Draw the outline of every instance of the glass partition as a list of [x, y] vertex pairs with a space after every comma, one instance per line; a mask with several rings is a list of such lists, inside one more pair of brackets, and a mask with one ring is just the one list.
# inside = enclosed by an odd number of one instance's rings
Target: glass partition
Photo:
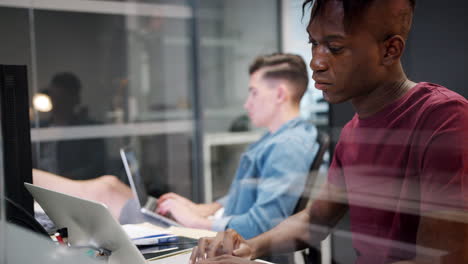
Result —
[[[194, 190], [203, 188], [193, 164], [203, 162], [205, 174], [199, 176], [211, 182], [210, 166], [225, 157], [220, 153], [232, 152], [236, 162], [237, 148], [258, 138], [259, 131], [245, 131], [248, 139], [233, 145], [235, 149], [217, 150], [215, 146], [207, 146], [220, 134], [230, 144], [234, 125], [239, 119], [247, 122], [243, 105], [248, 89], [248, 65], [256, 55], [279, 51], [280, 45], [279, 32], [278, 1], [269, 0], [247, 1], [224, 1], [212, 0], [200, 1], [196, 12], [190, 1], [152, 1], [74, 1], [49, 3], [37, 1], [28, 3], [0, 2], [2, 29], [12, 37], [0, 52], [2, 63], [28, 64], [31, 102], [32, 151], [34, 167], [77, 180], [91, 179], [106, 174], [116, 175], [123, 183], [127, 181], [119, 154], [120, 147], [131, 146], [136, 150], [145, 181], [151, 193], [157, 196], [170, 190], [194, 199]], [[226, 190], [233, 170], [227, 170], [212, 180], [221, 182], [219, 191]], [[201, 106], [193, 105], [193, 91], [200, 98]], [[197, 55], [193, 52], [194, 40], [199, 41]], [[212, 187], [205, 196], [200, 199], [211, 200]], [[201, 144], [201, 152], [193, 150], [196, 144]], [[194, 116], [198, 106], [203, 116]], [[203, 138], [196, 138], [196, 126]], [[5, 26], [14, 21], [15, 29]], [[194, 32], [194, 21], [199, 31]]]
[[204, 199], [210, 201], [226, 195], [237, 168], [240, 156], [247, 146], [260, 137], [261, 132], [251, 126], [243, 106], [248, 93], [248, 83], [249, 79], [248, 68], [250, 64], [256, 56], [279, 51], [280, 47], [279, 28], [280, 19], [276, 16], [279, 8], [277, 1], [264, 0], [252, 1], [248, 0], [230, 1], [209, 0], [200, 2], [200, 17], [199, 21], [200, 37], [200, 91], [202, 98], [202, 108], [204, 117], [203, 164], [205, 188]]
[[247, 0], [231, 1], [208, 0], [210, 1], [200, 1], [200, 58], [201, 92], [203, 99], [203, 108], [205, 120], [205, 129], [207, 133], [222, 132], [230, 131], [234, 121], [245, 113], [243, 105], [248, 93], [248, 66], [256, 56], [279, 51], [280, 46], [279, 31], [279, 19], [276, 15], [278, 11], [277, 1], [265, 0], [251, 1]]
[[[165, 1], [132, 4], [133, 10], [126, 3], [114, 2], [105, 3], [101, 1], [90, 2], [90, 9], [76, 1], [76, 9], [60, 6], [55, 10], [40, 8], [32, 10], [31, 42], [34, 55], [32, 62], [36, 77], [33, 94], [44, 94], [50, 98], [53, 108], [48, 111], [33, 111], [32, 123], [33, 158], [35, 167], [74, 179], [89, 179], [106, 174], [114, 174], [123, 181], [127, 182], [118, 150], [125, 146], [132, 146], [137, 152], [145, 178], [155, 196], [171, 190], [177, 191], [186, 196], [191, 197], [191, 188], [173, 183], [186, 182], [190, 187], [192, 176], [191, 168], [192, 114], [193, 110], [190, 101], [192, 57], [188, 38], [192, 13], [185, 1], [174, 3]], [[172, 159], [180, 153], [188, 153], [186, 157], [180, 154], [176, 160]]]

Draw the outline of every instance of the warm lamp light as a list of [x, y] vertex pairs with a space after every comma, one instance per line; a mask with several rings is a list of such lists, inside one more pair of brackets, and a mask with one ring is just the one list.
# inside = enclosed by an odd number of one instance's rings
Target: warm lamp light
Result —
[[38, 93], [33, 96], [33, 105], [34, 109], [40, 112], [50, 112], [53, 108], [53, 106], [50, 97], [46, 94], [40, 93]]

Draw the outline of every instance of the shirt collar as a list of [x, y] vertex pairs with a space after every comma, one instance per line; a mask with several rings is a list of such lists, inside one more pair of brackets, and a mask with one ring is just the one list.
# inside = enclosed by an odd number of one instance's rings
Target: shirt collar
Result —
[[290, 128], [295, 126], [302, 121], [302, 118], [299, 116], [295, 118], [288, 121], [281, 126], [276, 132], [272, 133], [268, 132], [267, 134], [276, 135], [281, 133], [289, 129]]

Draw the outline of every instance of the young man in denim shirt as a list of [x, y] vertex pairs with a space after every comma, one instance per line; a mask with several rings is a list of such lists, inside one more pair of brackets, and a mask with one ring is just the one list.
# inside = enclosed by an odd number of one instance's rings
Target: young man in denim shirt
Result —
[[[230, 228], [234, 229], [246, 238], [251, 238], [269, 230], [292, 214], [305, 185], [310, 166], [318, 148], [316, 141], [317, 131], [315, 127], [299, 117], [299, 104], [302, 97], [307, 88], [308, 80], [306, 65], [300, 56], [289, 54], [274, 54], [258, 57], [250, 66], [249, 94], [244, 105], [253, 124], [258, 127], [268, 128], [268, 132], [257, 141], [249, 146], [246, 152], [242, 154], [234, 180], [227, 195], [213, 203], [205, 204], [196, 204], [185, 198], [173, 193], [169, 193], [161, 196], [159, 202], [157, 212], [166, 215], [170, 213], [177, 221], [186, 226], [220, 231]], [[224, 212], [221, 218], [215, 219], [207, 218], [223, 207]]]

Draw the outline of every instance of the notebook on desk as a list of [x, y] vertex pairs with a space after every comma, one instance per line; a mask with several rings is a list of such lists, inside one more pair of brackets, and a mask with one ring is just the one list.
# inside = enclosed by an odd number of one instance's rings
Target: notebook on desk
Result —
[[120, 149], [120, 153], [130, 185], [130, 186], [140, 208], [141, 213], [150, 217], [154, 219], [159, 225], [167, 227], [170, 226], [181, 226], [178, 223], [170, 219], [154, 212], [157, 206], [157, 199], [149, 195], [145, 187], [143, 179], [140, 173], [138, 161], [136, 157], [135, 152], [129, 147]]

